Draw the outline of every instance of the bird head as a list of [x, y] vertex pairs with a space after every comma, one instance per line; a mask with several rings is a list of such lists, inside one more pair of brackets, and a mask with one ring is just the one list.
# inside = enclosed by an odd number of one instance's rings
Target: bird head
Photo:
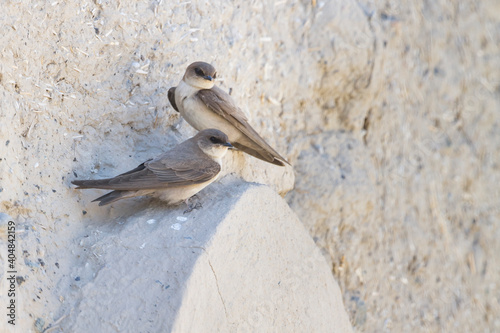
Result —
[[214, 81], [217, 74], [215, 68], [211, 65], [207, 63], [203, 62], [195, 62], [188, 66], [184, 75], [183, 80], [188, 84], [194, 87], [201, 89], [211, 89], [214, 85]]
[[201, 131], [194, 137], [198, 145], [203, 152], [214, 159], [218, 159], [224, 156], [227, 152], [228, 148], [233, 148], [233, 146], [229, 143], [227, 135], [219, 130], [215, 129], [208, 129]]

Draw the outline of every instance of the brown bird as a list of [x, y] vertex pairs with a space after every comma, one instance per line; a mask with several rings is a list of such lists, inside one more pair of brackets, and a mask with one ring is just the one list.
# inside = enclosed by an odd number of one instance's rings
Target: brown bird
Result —
[[216, 128], [227, 134], [231, 143], [238, 149], [267, 162], [281, 166], [289, 163], [264, 140], [250, 125], [246, 116], [236, 105], [230, 95], [213, 84], [216, 77], [216, 69], [211, 65], [204, 62], [195, 62], [188, 66], [184, 75], [178, 86], [170, 88], [168, 94], [169, 101], [188, 123], [198, 130], [203, 130], [209, 128]]
[[94, 188], [115, 190], [94, 200], [99, 202], [100, 206], [114, 202], [120, 199], [146, 195], [154, 196], [170, 204], [174, 204], [185, 201], [217, 179], [222, 167], [221, 159], [232, 146], [228, 141], [227, 135], [217, 129], [207, 129], [200, 132], [195, 136], [179, 144], [172, 149], [156, 157], [141, 164], [136, 168], [112, 178], [97, 180], [73, 180], [73, 184], [78, 186], [77, 189]]

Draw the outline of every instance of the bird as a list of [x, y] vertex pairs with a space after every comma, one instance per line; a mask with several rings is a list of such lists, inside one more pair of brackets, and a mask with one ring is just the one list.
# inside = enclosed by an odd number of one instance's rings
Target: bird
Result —
[[179, 144], [172, 149], [161, 154], [155, 158], [146, 161], [134, 169], [112, 178], [96, 180], [74, 180], [71, 184], [78, 185], [77, 189], [96, 188], [114, 190], [94, 200], [99, 202], [99, 206], [107, 205], [121, 199], [147, 195], [156, 197], [172, 205], [184, 202], [188, 203], [188, 199], [216, 180], [222, 170], [222, 158], [232, 146], [226, 134], [216, 129], [205, 129], [189, 139]]
[[216, 128], [227, 134], [234, 147], [264, 161], [280, 166], [290, 165], [290, 163], [275, 150], [253, 129], [244, 113], [235, 103], [230, 95], [213, 84], [217, 74], [213, 66], [205, 62], [197, 61], [188, 66], [182, 79], [177, 87], [171, 87], [168, 92], [168, 98], [173, 108], [192, 126], [199, 131], [209, 128]]

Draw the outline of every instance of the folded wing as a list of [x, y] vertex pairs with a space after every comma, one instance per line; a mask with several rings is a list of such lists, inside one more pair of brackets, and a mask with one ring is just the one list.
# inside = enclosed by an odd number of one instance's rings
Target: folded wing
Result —
[[228, 121], [239, 130], [253, 143], [252, 147], [248, 147], [241, 143], [233, 142], [234, 146], [256, 157], [275, 164], [282, 166], [286, 163], [289, 164], [284, 158], [269, 145], [265, 141], [248, 123], [248, 119], [244, 114], [234, 103], [231, 97], [218, 87], [214, 86], [212, 89], [204, 89], [199, 91], [197, 95], [203, 102], [204, 104], [214, 112]]
[[98, 180], [76, 180], [71, 182], [81, 188], [94, 188], [120, 190], [162, 189], [172, 187], [191, 185], [203, 183], [209, 181], [219, 173], [221, 169], [219, 164], [209, 159], [179, 160], [164, 158], [159, 158], [143, 163], [136, 168], [113, 178]]

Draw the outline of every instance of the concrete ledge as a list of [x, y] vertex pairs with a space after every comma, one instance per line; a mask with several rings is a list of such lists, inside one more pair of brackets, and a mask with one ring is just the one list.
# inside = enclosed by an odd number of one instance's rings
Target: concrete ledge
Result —
[[204, 207], [183, 215], [184, 206], [169, 210], [157, 202], [134, 214], [100, 235], [99, 241], [85, 243], [89, 257], [86, 264], [75, 269], [74, 274], [82, 277], [83, 286], [68, 302], [75, 306], [60, 324], [64, 331], [135, 332], [263, 332], [271, 331], [324, 332], [350, 332], [351, 327], [342, 303], [340, 291], [319, 251], [300, 222], [282, 198], [267, 187], [226, 178], [202, 193], [199, 199]]

